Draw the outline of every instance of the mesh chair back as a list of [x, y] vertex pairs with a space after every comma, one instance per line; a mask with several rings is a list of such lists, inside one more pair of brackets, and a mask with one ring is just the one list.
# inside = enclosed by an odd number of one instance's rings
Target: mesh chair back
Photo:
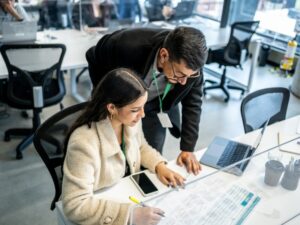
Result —
[[0, 50], [7, 67], [9, 77], [7, 85], [7, 103], [11, 106], [16, 108], [27, 109], [33, 108], [33, 92], [32, 90], [34, 86], [42, 86], [43, 90], [44, 104], [46, 106], [55, 104], [61, 101], [65, 93], [65, 87], [61, 70], [61, 66], [66, 49], [65, 45], [59, 44], [19, 44], [17, 45], [3, 45]]
[[80, 114], [86, 103], [82, 103], [69, 107], [55, 114], [45, 121], [37, 130], [34, 136], [33, 142], [36, 149], [46, 166], [52, 178], [54, 184], [55, 190], [55, 195], [51, 204], [51, 210], [55, 209], [55, 202], [57, 202], [61, 194], [62, 176], [62, 169], [64, 158], [64, 151], [65, 139], [68, 133], [69, 129]]
[[245, 133], [247, 133], [257, 129], [262, 128], [265, 122], [270, 118], [269, 125], [271, 124], [285, 119], [289, 100], [290, 94], [289, 90], [285, 88], [279, 87], [269, 88], [259, 90], [249, 94], [242, 100], [241, 107], [241, 114], [243, 122]]
[[231, 31], [229, 41], [225, 49], [224, 56], [225, 60], [232, 64], [239, 65], [241, 64], [241, 61], [243, 61], [243, 49], [246, 54], [247, 53], [250, 42], [250, 41], [253, 35], [258, 27], [259, 23], [259, 21], [244, 21], [242, 22], [235, 22], [231, 27]]

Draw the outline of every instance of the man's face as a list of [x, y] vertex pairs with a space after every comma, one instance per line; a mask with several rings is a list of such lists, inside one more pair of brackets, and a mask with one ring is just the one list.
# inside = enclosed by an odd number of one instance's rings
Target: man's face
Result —
[[168, 53], [167, 50], [162, 48], [160, 51], [160, 55], [158, 64], [162, 69], [169, 82], [174, 84], [178, 83], [182, 85], [186, 85], [187, 79], [192, 78], [198, 77], [199, 75], [199, 71], [195, 71], [191, 69], [189, 69], [184, 61], [185, 60], [180, 60], [180, 62], [171, 61]]

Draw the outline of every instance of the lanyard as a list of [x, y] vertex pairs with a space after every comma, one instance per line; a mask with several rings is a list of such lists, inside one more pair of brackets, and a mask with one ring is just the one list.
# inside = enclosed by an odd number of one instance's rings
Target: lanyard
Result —
[[126, 156], [125, 151], [126, 147], [124, 133], [124, 127], [122, 124], [122, 136], [121, 149], [126, 159]]
[[158, 84], [157, 81], [154, 70], [153, 69], [152, 75], [156, 86], [157, 94], [158, 92], [159, 102], [160, 109], [161, 113], [163, 110], [162, 105], [163, 107], [163, 101], [166, 96], [172, 87], [172, 84], [168, 82], [164, 90], [164, 92], [162, 98], [161, 97], [159, 94]]

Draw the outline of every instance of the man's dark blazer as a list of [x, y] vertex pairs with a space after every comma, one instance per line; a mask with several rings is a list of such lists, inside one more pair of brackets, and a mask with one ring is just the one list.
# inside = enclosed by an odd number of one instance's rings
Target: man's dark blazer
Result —
[[[159, 48], [161, 48], [164, 40], [170, 31], [163, 29], [137, 28], [131, 29], [123, 29], [107, 35], [100, 39], [96, 46], [89, 49], [86, 55], [89, 66], [90, 77], [94, 86], [94, 88], [105, 74], [114, 69], [122, 67], [128, 68], [133, 70], [144, 80], [146, 75], [154, 61], [155, 56]], [[185, 85], [176, 84], [174, 88], [167, 95], [163, 102], [163, 110], [167, 112], [181, 101], [182, 107], [182, 126], [180, 126], [180, 120], [179, 115], [170, 115], [170, 119], [174, 126], [170, 131], [176, 138], [181, 137], [180, 150], [193, 151], [198, 137], [198, 132], [201, 112], [203, 75], [197, 78], [189, 79]], [[146, 116], [152, 116], [159, 111], [159, 100], [156, 98], [146, 104], [145, 109]], [[202, 74], [202, 68], [199, 69]]]

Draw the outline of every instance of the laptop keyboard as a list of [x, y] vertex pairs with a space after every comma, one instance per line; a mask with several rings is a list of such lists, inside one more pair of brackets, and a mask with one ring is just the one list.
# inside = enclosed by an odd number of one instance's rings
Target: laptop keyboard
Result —
[[227, 145], [219, 160], [218, 161], [217, 165], [222, 166], [220, 167], [225, 167], [237, 162], [249, 156], [250, 156], [252, 151], [246, 151], [248, 150], [252, 150], [252, 148], [248, 145], [246, 145], [232, 141], [229, 141]]

